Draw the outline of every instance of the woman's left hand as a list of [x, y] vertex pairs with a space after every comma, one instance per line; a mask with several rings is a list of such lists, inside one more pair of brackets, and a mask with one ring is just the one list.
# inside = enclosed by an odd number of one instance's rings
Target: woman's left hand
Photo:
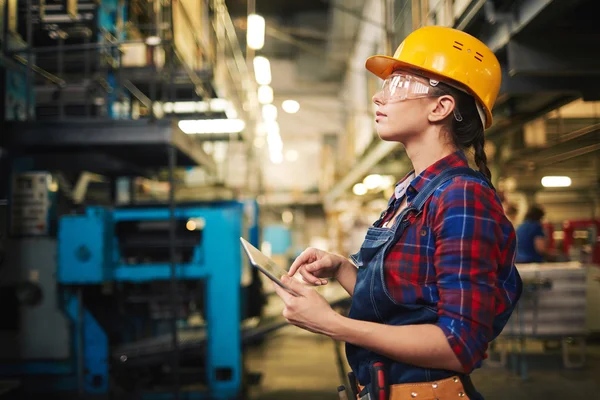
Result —
[[286, 306], [283, 311], [283, 315], [287, 322], [294, 325], [311, 332], [330, 336], [333, 334], [332, 329], [333, 325], [332, 320], [340, 316], [331, 307], [324, 297], [322, 296], [311, 287], [306, 286], [297, 280], [284, 275], [280, 280], [300, 296], [296, 297], [289, 293], [278, 285], [274, 284], [275, 290]]

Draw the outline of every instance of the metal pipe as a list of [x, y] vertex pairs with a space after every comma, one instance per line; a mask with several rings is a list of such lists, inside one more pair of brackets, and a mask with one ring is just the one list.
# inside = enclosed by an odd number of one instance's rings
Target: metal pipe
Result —
[[385, 54], [389, 55], [393, 55], [394, 27], [394, 0], [382, 0], [384, 4], [383, 5], [383, 11], [384, 13], [383, 20], [385, 24], [385, 32], [386, 36], [385, 45]]
[[85, 393], [85, 374], [84, 351], [84, 332], [83, 334], [84, 326], [83, 321], [84, 317], [82, 288], [78, 287], [76, 291], [77, 295], [77, 321], [76, 325], [77, 343], [77, 385], [79, 398], [83, 400]]
[[547, 166], [561, 162], [584, 155], [593, 152], [600, 151], [600, 144], [594, 144], [570, 151], [554, 156], [548, 157], [536, 165], [540, 166]]
[[[247, 65], [251, 65], [251, 63], [255, 55], [255, 51], [247, 45], [249, 44], [247, 42], [246, 44], [246, 61]], [[255, 13], [256, 11], [256, 0], [248, 0], [247, 3], [247, 16], [251, 16], [250, 15]], [[248, 26], [247, 26], [246, 27], [246, 31], [248, 30]]]
[[[91, 68], [90, 51], [86, 48], [84, 51], [84, 87], [86, 88], [85, 97], [85, 106], [84, 104], [85, 112], [85, 116], [90, 118], [91, 114], [91, 104], [89, 96], [89, 88], [91, 87], [91, 83], [90, 72]], [[84, 45], [87, 46], [90, 44], [91, 31], [88, 31], [84, 38]]]
[[171, 293], [170, 297], [171, 301], [172, 317], [171, 323], [173, 352], [172, 357], [174, 376], [174, 399], [179, 399], [180, 372], [179, 359], [179, 345], [177, 332], [178, 298], [176, 268], [176, 230], [175, 207], [175, 180], [174, 171], [176, 167], [176, 160], [177, 154], [174, 146], [168, 146], [168, 169], [169, 191], [169, 217], [170, 221], [169, 228], [169, 251], [170, 257], [171, 277], [170, 281], [171, 285]]
[[[44, 70], [35, 64], [30, 67], [34, 72], [38, 74], [50, 82], [60, 86], [65, 86], [66, 82], [58, 77]], [[25, 66], [29, 65], [28, 64], [27, 59], [21, 56], [14, 56], [14, 60]], [[1, 57], [5, 63], [10, 64], [13, 60], [3, 57]]]
[[[63, 51], [64, 39], [62, 32], [58, 32], [58, 43], [57, 66], [57, 71], [60, 78], [63, 76], [64, 68], [64, 55]], [[65, 111], [64, 108], [64, 94], [61, 87], [58, 88], [59, 93], [58, 106], [58, 115], [59, 113], [58, 119], [62, 121], [64, 118]]]
[[[102, 42], [104, 43], [90, 42], [80, 44], [68, 45], [64, 45], [63, 48], [65, 52], [76, 51], [91, 50], [106, 49], [117, 48], [123, 45], [134, 44], [146, 44], [145, 40], [124, 40], [125, 41]], [[55, 53], [56, 51], [56, 46], [44, 47], [31, 47], [29, 46], [18, 50], [14, 50], [6, 52], [6, 55], [22, 54], [24, 52], [30, 51], [34, 54]], [[161, 41], [168, 43], [172, 41], [166, 39]]]
[[[29, 120], [33, 119], [33, 116], [31, 112], [32, 106], [31, 102], [32, 102], [31, 94], [33, 82], [32, 70], [31, 67], [33, 63], [33, 54], [29, 49], [27, 52], [26, 87], [26, 119]], [[27, 8], [26, 13], [27, 17], [26, 26], [26, 31], [28, 47], [32, 47], [33, 37], [33, 17], [32, 12], [33, 0], [27, 0]]]
[[149, 108], [153, 107], [152, 106], [152, 100], [148, 97], [138, 88], [130, 81], [128, 80], [123, 81], [123, 86], [132, 94], [145, 106]]

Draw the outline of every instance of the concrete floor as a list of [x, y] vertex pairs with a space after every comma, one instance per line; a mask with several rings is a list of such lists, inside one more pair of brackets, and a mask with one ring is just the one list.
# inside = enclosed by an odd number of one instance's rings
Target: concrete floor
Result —
[[[294, 327], [288, 327], [272, 335], [260, 346], [251, 349], [247, 355], [248, 365], [251, 371], [264, 373], [262, 383], [251, 390], [251, 399], [262, 400], [284, 400], [307, 399], [316, 400], [337, 399], [337, 387], [340, 381], [333, 341], [327, 338], [302, 331]], [[527, 381], [506, 368], [486, 366], [472, 374], [473, 381], [486, 400], [530, 400], [534, 399], [555, 400], [600, 399], [600, 345], [588, 346], [586, 367], [579, 370], [567, 370], [561, 367], [560, 353], [542, 353], [539, 345], [533, 344], [527, 349], [532, 355], [528, 357], [529, 364]]]

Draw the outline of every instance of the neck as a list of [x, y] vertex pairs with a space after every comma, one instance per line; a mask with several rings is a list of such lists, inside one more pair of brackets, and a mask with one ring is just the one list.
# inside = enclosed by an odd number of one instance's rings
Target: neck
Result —
[[426, 134], [416, 138], [404, 144], [407, 154], [412, 163], [414, 170], [416, 176], [420, 175], [424, 170], [439, 160], [451, 154], [456, 151], [456, 146], [445, 142], [439, 133], [437, 134]]

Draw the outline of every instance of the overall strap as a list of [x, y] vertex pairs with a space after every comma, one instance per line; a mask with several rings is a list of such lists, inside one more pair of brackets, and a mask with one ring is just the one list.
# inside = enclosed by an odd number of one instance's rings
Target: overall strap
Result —
[[442, 184], [455, 177], [460, 176], [468, 176], [476, 178], [486, 182], [485, 178], [481, 173], [476, 171], [469, 167], [456, 167], [445, 171], [438, 175], [432, 180], [424, 186], [411, 203], [411, 208], [420, 212], [428, 199]]

